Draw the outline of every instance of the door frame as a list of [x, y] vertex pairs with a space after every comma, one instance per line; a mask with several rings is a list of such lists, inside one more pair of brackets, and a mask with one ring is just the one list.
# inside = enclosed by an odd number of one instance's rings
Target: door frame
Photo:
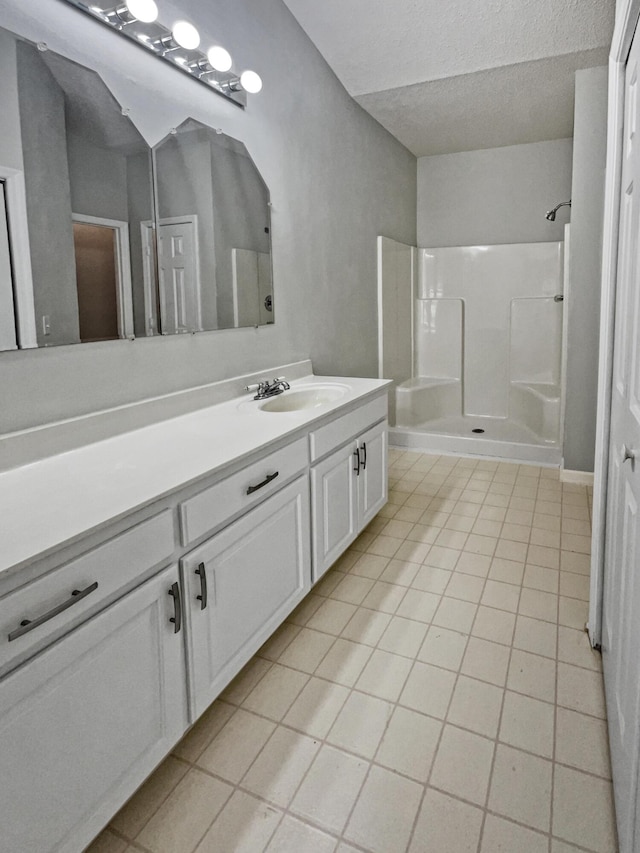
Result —
[[18, 349], [37, 348], [38, 344], [37, 339], [33, 285], [25, 181], [23, 172], [0, 164], [0, 178], [4, 183], [13, 278], [14, 306]]
[[597, 422], [595, 456], [592, 548], [588, 631], [592, 645], [599, 648], [602, 638], [602, 614], [608, 494], [607, 494], [612, 393], [615, 305], [616, 300], [619, 224], [623, 152], [623, 131], [625, 108], [625, 79], [626, 61], [636, 27], [640, 18], [640, 0], [618, 0], [609, 63], [607, 137], [603, 233]]
[[155, 220], [142, 220], [140, 224], [142, 253], [143, 257], [143, 289], [145, 330], [147, 336], [152, 336], [158, 332], [157, 314], [159, 314], [159, 283], [158, 279], [155, 240]]
[[134, 335], [133, 304], [130, 245], [129, 236], [129, 225], [128, 221], [115, 220], [72, 212], [72, 223], [87, 224], [111, 228], [115, 234], [116, 270], [116, 291], [117, 315], [119, 337], [132, 339]]

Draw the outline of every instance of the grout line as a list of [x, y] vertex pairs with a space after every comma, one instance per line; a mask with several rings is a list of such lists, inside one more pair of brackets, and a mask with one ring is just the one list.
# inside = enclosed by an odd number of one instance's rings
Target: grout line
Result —
[[[484, 812], [482, 818], [477, 848], [478, 853], [480, 853], [485, 829], [490, 797], [493, 785], [496, 759], [498, 750], [499, 740], [507, 692], [507, 687], [513, 651], [513, 639], [515, 639], [515, 622], [512, 642], [509, 651], [505, 677], [505, 683], [502, 696], [500, 711], [498, 717], [494, 746], [488, 779], [484, 805]], [[520, 598], [519, 595], [518, 608]]]
[[[559, 687], [559, 680], [560, 632], [560, 599], [558, 596], [557, 608], [556, 649], [554, 691], [555, 703], [553, 721], [553, 742], [551, 783], [550, 800], [550, 831], [553, 835], [554, 823], [554, 802], [555, 798], [556, 760], [558, 728], [558, 709]], [[551, 853], [552, 847], [552, 842], [550, 837], [549, 844], [549, 853]], [[561, 522], [562, 520], [562, 509], [561, 511]]]

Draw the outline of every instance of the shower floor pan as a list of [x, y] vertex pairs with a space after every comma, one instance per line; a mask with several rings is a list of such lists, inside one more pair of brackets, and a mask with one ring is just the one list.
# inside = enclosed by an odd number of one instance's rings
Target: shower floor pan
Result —
[[[428, 452], [462, 454], [474, 456], [483, 456], [548, 465], [559, 465], [561, 461], [561, 450], [557, 443], [543, 440], [534, 431], [512, 419], [456, 415], [435, 419], [408, 427], [396, 426], [389, 429], [389, 444], [394, 447], [423, 450]], [[485, 430], [481, 434], [473, 433], [474, 428]]]

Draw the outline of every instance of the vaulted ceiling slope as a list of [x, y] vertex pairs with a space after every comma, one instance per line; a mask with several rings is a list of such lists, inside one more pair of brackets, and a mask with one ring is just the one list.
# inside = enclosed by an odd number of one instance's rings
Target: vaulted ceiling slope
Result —
[[349, 92], [375, 118], [417, 156], [446, 153], [568, 137], [572, 135], [573, 119], [574, 73], [579, 69], [606, 64], [614, 24], [615, 0], [321, 0], [283, 0]]

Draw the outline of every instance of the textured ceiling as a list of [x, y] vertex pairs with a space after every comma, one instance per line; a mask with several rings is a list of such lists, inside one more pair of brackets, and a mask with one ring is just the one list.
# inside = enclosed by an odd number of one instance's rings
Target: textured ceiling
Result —
[[286, 4], [352, 96], [417, 156], [560, 138], [572, 135], [573, 74], [578, 69], [606, 63], [613, 25], [616, 0], [407, 0], [285, 0]]

